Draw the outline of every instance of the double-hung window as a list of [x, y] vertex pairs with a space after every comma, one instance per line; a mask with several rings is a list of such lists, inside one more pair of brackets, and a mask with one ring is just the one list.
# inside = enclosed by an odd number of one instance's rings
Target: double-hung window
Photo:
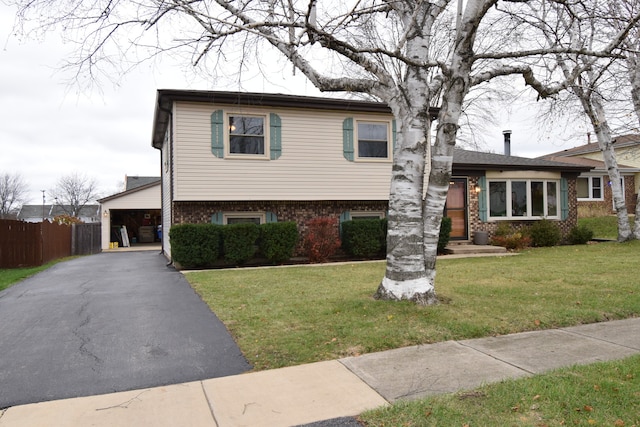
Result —
[[392, 155], [395, 136], [395, 121], [373, 118], [375, 119], [361, 119], [350, 117], [344, 119], [343, 124], [343, 156], [349, 161], [387, 162], [392, 159]]
[[591, 200], [603, 200], [603, 189], [602, 185], [603, 181], [601, 176], [588, 176], [584, 177], [579, 177], [577, 180], [577, 196], [578, 200], [584, 201]]
[[217, 110], [211, 113], [211, 150], [213, 155], [218, 158], [277, 160], [282, 154], [282, 123], [279, 115], [275, 113], [247, 112], [226, 112], [222, 110]]
[[390, 138], [389, 131], [389, 123], [383, 122], [357, 121], [357, 157], [360, 159], [388, 159], [390, 150], [389, 143]]
[[264, 156], [266, 152], [265, 143], [265, 117], [257, 115], [238, 115], [230, 114], [228, 117], [228, 127], [229, 155], [245, 155]]
[[524, 219], [547, 218], [560, 218], [559, 203], [560, 193], [559, 188], [559, 181], [553, 180], [535, 180], [508, 179], [504, 180], [488, 180], [489, 219]]

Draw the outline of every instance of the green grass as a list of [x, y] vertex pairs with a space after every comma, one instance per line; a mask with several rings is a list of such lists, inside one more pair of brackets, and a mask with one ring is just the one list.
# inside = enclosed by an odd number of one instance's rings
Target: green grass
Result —
[[411, 402], [401, 402], [362, 414], [359, 418], [367, 426], [469, 426], [473, 427], [488, 426], [609, 426], [628, 427], [640, 425], [640, 356], [635, 356], [624, 360], [562, 369], [546, 374], [524, 379], [510, 380], [461, 393], [437, 396]]
[[[586, 226], [594, 232], [594, 238], [617, 240], [618, 234], [617, 217], [614, 215], [609, 216], [593, 217], [578, 218], [578, 226]], [[634, 216], [629, 216], [630, 225], [633, 231], [634, 223]]]
[[62, 261], [67, 260], [72, 258], [70, 257], [61, 259], [50, 262], [41, 266], [35, 267], [20, 268], [8, 269], [0, 269], [0, 291], [7, 288], [16, 283], [24, 279], [34, 275], [40, 272], [49, 268], [55, 264]]
[[479, 337], [640, 316], [640, 285], [637, 280], [637, 266], [640, 261], [640, 241], [621, 244], [615, 243], [530, 249], [517, 256], [439, 260], [436, 290], [443, 303], [436, 306], [422, 307], [406, 302], [375, 301], [372, 296], [384, 274], [384, 262], [280, 268], [226, 270], [187, 273], [186, 277], [194, 288], [228, 327], [248, 360], [258, 370], [275, 368], [425, 343]]

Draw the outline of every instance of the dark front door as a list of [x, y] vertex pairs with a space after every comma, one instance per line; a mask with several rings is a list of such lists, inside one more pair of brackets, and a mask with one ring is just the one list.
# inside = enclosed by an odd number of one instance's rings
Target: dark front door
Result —
[[466, 178], [452, 178], [450, 181], [445, 210], [445, 216], [451, 218], [452, 222], [452, 228], [450, 236], [451, 240], [464, 240], [468, 239], [467, 203], [467, 182]]

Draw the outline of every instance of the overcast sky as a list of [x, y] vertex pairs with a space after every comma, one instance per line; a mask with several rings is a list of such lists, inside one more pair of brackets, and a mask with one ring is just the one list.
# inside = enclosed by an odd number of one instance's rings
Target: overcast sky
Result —
[[[10, 34], [14, 19], [14, 11], [0, 2], [0, 172], [20, 173], [30, 187], [28, 204], [42, 204], [42, 190], [52, 190], [60, 177], [76, 171], [96, 179], [103, 197], [120, 191], [125, 176], [160, 176], [160, 153], [150, 146], [156, 89], [240, 90], [238, 85], [216, 86], [215, 82], [185, 76], [181, 69], [164, 61], [162, 67], [153, 69], [144, 65], [122, 79], [117, 87], [105, 80], [100, 88], [80, 94], [78, 88], [68, 83], [72, 75], [59, 70], [65, 56], [74, 47], [63, 43], [57, 34], [49, 34], [45, 40], [18, 40]], [[513, 115], [502, 114], [502, 123], [484, 137], [488, 150], [501, 153], [503, 148], [502, 129], [512, 129], [512, 155], [534, 157], [574, 146], [585, 141], [567, 141], [552, 135], [539, 135], [532, 111], [515, 111]], [[300, 76], [287, 75], [280, 70], [267, 80], [255, 75], [243, 82], [244, 90], [319, 96], [318, 92]], [[47, 194], [47, 204], [52, 202]]]

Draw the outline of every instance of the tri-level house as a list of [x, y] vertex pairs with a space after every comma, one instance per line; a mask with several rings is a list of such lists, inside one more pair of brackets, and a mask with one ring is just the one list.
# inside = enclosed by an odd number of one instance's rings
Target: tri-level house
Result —
[[[158, 90], [151, 145], [161, 151], [163, 250], [170, 257], [169, 230], [173, 224], [211, 222], [221, 224], [244, 222], [296, 221], [303, 233], [307, 221], [316, 217], [333, 217], [341, 221], [359, 218], [384, 217], [387, 211], [394, 143], [395, 125], [390, 109], [383, 103], [352, 100], [272, 94], [205, 91]], [[501, 220], [528, 222], [546, 218], [557, 220], [566, 231], [576, 224], [576, 177], [591, 168], [570, 164], [461, 150], [457, 150], [454, 157], [454, 167], [446, 214], [453, 219], [452, 239], [471, 241], [474, 231], [492, 232]]]
[[[591, 166], [591, 170], [580, 175], [577, 182], [577, 191], [578, 205], [582, 215], [608, 214], [615, 212], [610, 182], [605, 164], [598, 144], [593, 141], [587, 144], [546, 155], [540, 158], [544, 159], [579, 165]], [[630, 134], [617, 137], [613, 141], [613, 146], [622, 180], [622, 186], [628, 213], [634, 213], [640, 186], [640, 135]]]

